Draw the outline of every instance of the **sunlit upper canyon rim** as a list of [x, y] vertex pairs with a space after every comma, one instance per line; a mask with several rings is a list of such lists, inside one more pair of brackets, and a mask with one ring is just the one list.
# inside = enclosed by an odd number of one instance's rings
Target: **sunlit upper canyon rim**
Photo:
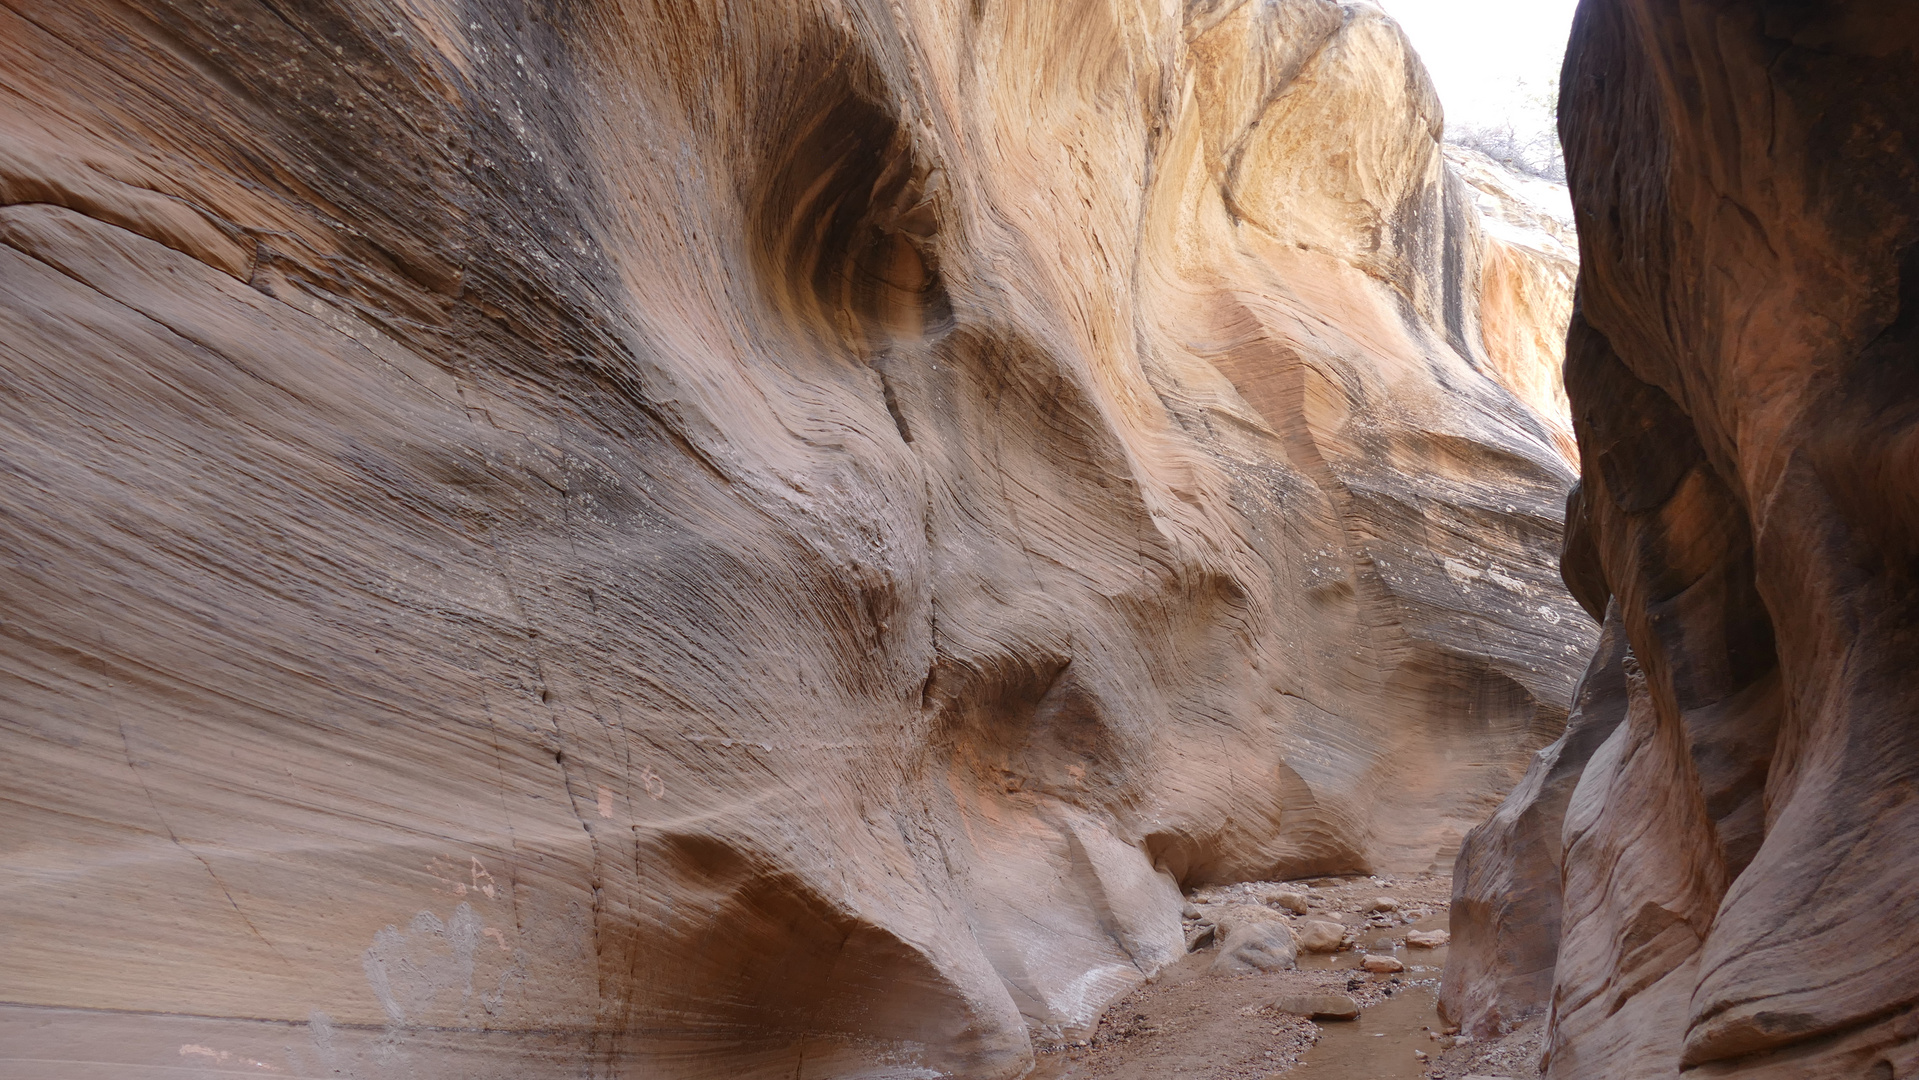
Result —
[[1558, 130], [1450, 122], [1414, 8], [1323, 0], [209, 0], [13, 0], [0, 10], [0, 1077], [595, 1078], [1366, 1079], [1919, 1078], [1919, 579], [1919, 9], [1888, 1], [1581, 0], [1557, 83], [1518, 85]]

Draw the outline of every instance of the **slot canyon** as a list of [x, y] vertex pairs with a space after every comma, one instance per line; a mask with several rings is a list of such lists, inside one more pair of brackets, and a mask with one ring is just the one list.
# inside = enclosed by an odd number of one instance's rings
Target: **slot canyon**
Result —
[[[1442, 102], [1405, 33], [1373, 3], [1307, 0], [7, 0], [0, 17], [0, 1080], [214, 1077], [706, 1080], [1073, 1077], [1061, 1048], [1097, 1048], [1139, 993], [1254, 1000], [1265, 974], [1181, 982], [1196, 961], [1362, 984], [1305, 956], [1450, 922], [1433, 1023], [1465, 1049], [1526, 1035], [1528, 1074], [1567, 1079], [1919, 1077], [1919, 580], [1919, 11], [1885, 0], [1581, 0], [1558, 98], [1569, 198], [1446, 140]], [[1382, 969], [1345, 1004], [1384, 1016], [1401, 978]], [[1258, 1075], [1348, 1076], [1266, 1050]]]

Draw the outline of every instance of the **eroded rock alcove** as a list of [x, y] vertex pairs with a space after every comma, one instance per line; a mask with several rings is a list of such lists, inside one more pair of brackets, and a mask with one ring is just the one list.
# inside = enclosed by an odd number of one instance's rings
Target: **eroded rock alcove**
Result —
[[1, 1052], [51, 1077], [115, 1068], [307, 1076], [1020, 1076], [1035, 1038], [1082, 1030], [1105, 1002], [1180, 952], [1179, 886], [1320, 872], [1441, 867], [1560, 728], [1596, 635], [1557, 573], [1570, 447], [1549, 369], [1570, 266], [1488, 233], [1474, 192], [1442, 158], [1438, 102], [1400, 32], [1366, 3], [574, 2], [19, 5], [0, 11], [0, 461], [6, 465], [0, 615]]

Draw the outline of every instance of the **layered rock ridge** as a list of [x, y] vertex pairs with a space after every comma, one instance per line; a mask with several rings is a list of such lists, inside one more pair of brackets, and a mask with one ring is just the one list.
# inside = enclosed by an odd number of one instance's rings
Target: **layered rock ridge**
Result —
[[1105, 1002], [1180, 953], [1180, 885], [1441, 863], [1559, 729], [1596, 636], [1554, 570], [1569, 469], [1539, 408], [1540, 356], [1487, 333], [1489, 244], [1470, 190], [1442, 161], [1438, 102], [1397, 27], [1365, 3], [705, 3], [326, 0], [294, 6], [223, 0], [0, 8], [0, 553], [0, 1060], [40, 1075], [1001, 1077], [1028, 1070], [1034, 1041], [1083, 1031]]
[[1547, 1009], [1549, 1078], [1919, 1076], [1919, 891], [1914, 888], [1919, 835], [1919, 696], [1910, 673], [1919, 661], [1919, 516], [1912, 463], [1919, 413], [1913, 349], [1919, 316], [1919, 14], [1898, 4], [1744, 5], [1587, 0], [1580, 9], [1561, 87], [1561, 126], [1583, 257], [1565, 368], [1584, 480], [1569, 509], [1565, 577], [1606, 632], [1562, 743], [1545, 751], [1495, 818], [1470, 838], [1460, 858], [1444, 1009], [1482, 1033]]

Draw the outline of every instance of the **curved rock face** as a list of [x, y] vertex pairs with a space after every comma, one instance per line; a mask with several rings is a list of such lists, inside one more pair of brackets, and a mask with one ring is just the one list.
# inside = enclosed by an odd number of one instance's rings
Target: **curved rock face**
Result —
[[1622, 664], [1628, 649], [1616, 609], [1603, 626], [1601, 642], [1578, 689], [1564, 735], [1536, 756], [1525, 776], [1493, 816], [1468, 834], [1457, 859], [1451, 913], [1452, 938], [1439, 1000], [1440, 1014], [1481, 1037], [1500, 1034], [1546, 1011], [1551, 1001], [1562, 919], [1563, 827], [1569, 801], [1595, 751], [1614, 733], [1626, 710], [1626, 684]]
[[1545, 420], [1554, 442], [1569, 461], [1577, 462], [1569, 405], [1561, 373], [1578, 267], [1577, 242], [1567, 190], [1561, 185], [1516, 174], [1477, 150], [1447, 143], [1445, 158], [1463, 179], [1480, 210], [1485, 236], [1479, 295], [1481, 332], [1495, 376]]
[[[1919, 419], [1913, 348], [1919, 339], [1919, 13], [1895, 4], [1747, 5], [1590, 0], [1581, 8], [1562, 84], [1561, 123], [1584, 257], [1565, 370], [1585, 477], [1568, 529], [1567, 580], [1592, 610], [1611, 602], [1622, 647], [1598, 660], [1572, 725], [1614, 724], [1570, 789], [1565, 761], [1576, 735], [1535, 762], [1532, 777], [1461, 856], [1454, 917], [1475, 920], [1454, 945], [1446, 1003], [1466, 1023], [1496, 1027], [1539, 1003], [1538, 964], [1554, 961], [1547, 1074], [1560, 1079], [1671, 1076], [1919, 1076], [1919, 903], [1913, 851], [1919, 850], [1919, 689], [1914, 688], [1919, 530], [1913, 451]], [[1542, 855], [1562, 815], [1555, 859]]]
[[1568, 467], [1480, 333], [1486, 248], [1467, 189], [1441, 162], [1437, 102], [1396, 27], [1363, 3], [1194, 4], [1184, 16], [1119, 4], [435, 3], [238, 3], [51, 5], [0, 10], [0, 461], [6, 469], [0, 611], [0, 1052], [48, 1077], [150, 1069], [307, 1076], [1018, 1076], [1033, 1039], [1081, 1030], [1108, 999], [1181, 951], [1178, 884], [1433, 864], [1559, 728], [1594, 634], [1553, 573]]

